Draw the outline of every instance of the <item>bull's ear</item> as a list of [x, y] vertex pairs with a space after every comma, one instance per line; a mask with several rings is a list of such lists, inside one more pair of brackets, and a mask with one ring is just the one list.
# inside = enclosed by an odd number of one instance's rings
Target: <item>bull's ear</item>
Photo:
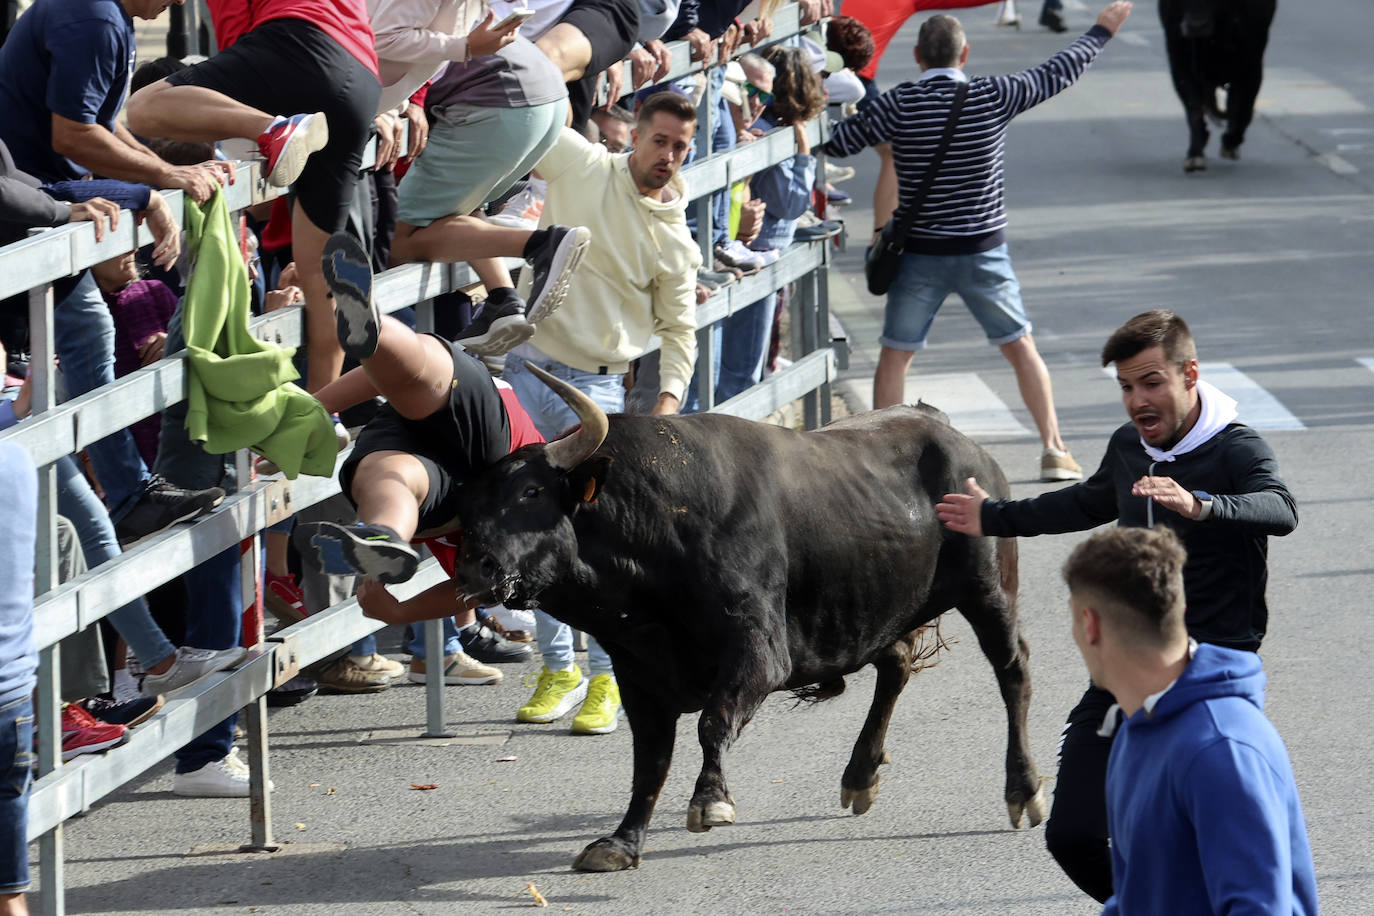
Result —
[[597, 455], [581, 463], [568, 472], [568, 491], [575, 507], [594, 504], [599, 496], [614, 460], [611, 456]]

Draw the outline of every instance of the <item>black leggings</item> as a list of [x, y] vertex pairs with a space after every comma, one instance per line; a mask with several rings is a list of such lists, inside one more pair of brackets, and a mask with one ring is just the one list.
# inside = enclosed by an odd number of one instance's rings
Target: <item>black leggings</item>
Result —
[[1079, 888], [1100, 902], [1105, 902], [1112, 895], [1111, 859], [1108, 838], [1105, 787], [1108, 760], [1114, 737], [1103, 737], [1097, 733], [1115, 700], [1109, 692], [1095, 686], [1091, 685], [1070, 713], [1061, 739], [1058, 774], [1050, 818], [1046, 827], [1046, 842], [1049, 850], [1062, 869]]

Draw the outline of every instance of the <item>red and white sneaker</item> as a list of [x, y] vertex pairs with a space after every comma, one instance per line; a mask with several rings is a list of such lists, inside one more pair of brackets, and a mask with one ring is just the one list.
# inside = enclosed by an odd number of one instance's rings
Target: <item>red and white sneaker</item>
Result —
[[284, 623], [288, 625], [300, 622], [309, 616], [302, 591], [292, 574], [278, 575], [266, 570], [264, 574], [264, 603], [270, 612]]
[[65, 763], [79, 755], [101, 751], [122, 744], [127, 740], [127, 726], [101, 722], [79, 705], [64, 704], [61, 715], [62, 733], [62, 759]]
[[328, 125], [323, 111], [309, 114], [299, 114], [275, 123], [257, 138], [259, 153], [264, 157], [263, 172], [268, 183], [276, 187], [285, 187], [295, 182], [301, 173], [309, 156], [326, 145], [329, 137]]

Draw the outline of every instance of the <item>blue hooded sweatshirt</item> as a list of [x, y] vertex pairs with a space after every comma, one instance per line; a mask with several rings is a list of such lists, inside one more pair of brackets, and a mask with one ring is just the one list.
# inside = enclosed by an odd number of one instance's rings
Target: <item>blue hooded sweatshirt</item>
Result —
[[1103, 910], [1104, 916], [1148, 916], [1192, 914], [1318, 914], [1314, 870], [1301, 807], [1285, 744], [1262, 712], [1265, 677], [1256, 654], [1202, 643], [1178, 680], [1128, 719], [1113, 743], [1107, 772], [1107, 804], [1115, 893]]

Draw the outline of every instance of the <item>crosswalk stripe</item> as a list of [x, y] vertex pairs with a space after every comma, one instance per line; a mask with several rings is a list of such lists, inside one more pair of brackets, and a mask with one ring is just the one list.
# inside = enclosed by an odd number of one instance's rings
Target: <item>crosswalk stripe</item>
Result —
[[1025, 436], [1031, 434], [1013, 415], [1008, 407], [976, 373], [923, 374], [908, 376], [906, 383], [906, 403], [915, 403], [918, 398], [946, 413], [954, 427], [974, 438], [996, 436]]
[[[1243, 372], [1237, 369], [1231, 363], [1220, 362], [1214, 363], [1204, 362], [1199, 364], [1200, 376], [1237, 401], [1238, 420], [1256, 430], [1300, 430], [1308, 428], [1274, 396]], [[1109, 365], [1103, 369], [1104, 373], [1115, 379], [1115, 365]]]

